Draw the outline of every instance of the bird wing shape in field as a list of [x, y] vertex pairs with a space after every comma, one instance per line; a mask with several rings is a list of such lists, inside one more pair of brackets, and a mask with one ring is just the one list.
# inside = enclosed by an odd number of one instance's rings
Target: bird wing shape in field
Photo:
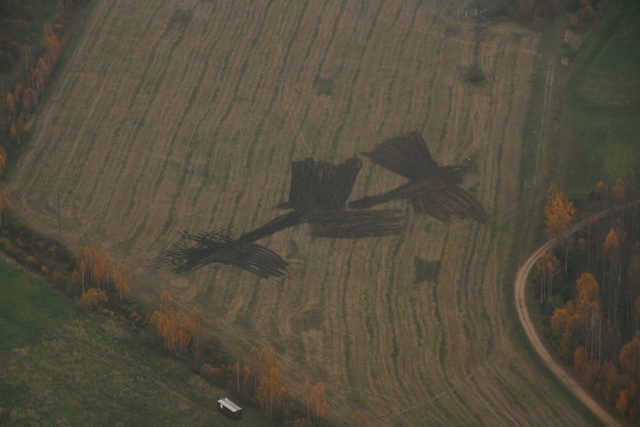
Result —
[[433, 159], [420, 133], [416, 131], [389, 138], [379, 144], [369, 153], [361, 153], [368, 157], [375, 163], [395, 173], [412, 180], [416, 180], [437, 170], [438, 166], [437, 162]]
[[470, 218], [485, 223], [489, 220], [483, 205], [469, 193], [459, 186], [463, 181], [466, 168], [462, 166], [439, 166], [430, 154], [423, 138], [416, 130], [409, 133], [387, 139], [376, 147], [371, 153], [365, 153], [373, 162], [409, 179], [408, 183], [382, 194], [364, 197], [349, 203], [349, 207], [357, 209], [366, 209], [392, 200], [409, 199], [413, 206], [416, 213], [429, 215], [444, 222], [450, 222], [453, 217], [464, 219]]

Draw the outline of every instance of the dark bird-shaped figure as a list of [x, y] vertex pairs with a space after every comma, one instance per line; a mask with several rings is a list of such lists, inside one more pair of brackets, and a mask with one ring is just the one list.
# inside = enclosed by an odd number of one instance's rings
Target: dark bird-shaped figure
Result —
[[348, 206], [353, 209], [366, 209], [393, 200], [408, 199], [412, 205], [415, 212], [419, 214], [424, 214], [448, 223], [455, 217], [462, 219], [472, 219], [482, 223], [488, 223], [488, 217], [483, 205], [469, 193], [460, 187], [466, 170], [465, 166], [439, 166], [430, 153], [423, 138], [417, 131], [387, 139], [378, 145], [369, 153], [362, 153], [376, 164], [408, 179], [407, 183], [397, 188], [379, 195], [369, 196], [351, 202]]
[[311, 224], [311, 236], [339, 238], [378, 237], [400, 234], [404, 227], [404, 219], [398, 210], [349, 210], [346, 205], [363, 162], [356, 158], [351, 158], [337, 165], [308, 158], [304, 160], [291, 162], [291, 179], [289, 200], [276, 207], [290, 211], [253, 230], [244, 233], [234, 240], [229, 233], [219, 232], [181, 233], [181, 241], [159, 255], [158, 263], [177, 273], [189, 273], [212, 263], [220, 263], [233, 265], [264, 278], [285, 276], [287, 262], [275, 252], [254, 242], [290, 227], [304, 223]]

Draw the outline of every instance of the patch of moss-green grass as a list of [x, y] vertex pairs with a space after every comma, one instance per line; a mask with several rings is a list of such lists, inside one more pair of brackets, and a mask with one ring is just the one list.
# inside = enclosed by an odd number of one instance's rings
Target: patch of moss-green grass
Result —
[[34, 339], [62, 326], [81, 315], [81, 311], [76, 303], [68, 299], [35, 276], [13, 269], [0, 259], [0, 351], [7, 350], [26, 345]]
[[423, 260], [416, 256], [414, 259], [415, 283], [426, 281], [433, 282], [437, 282], [441, 266], [441, 260], [431, 261]]
[[640, 115], [640, 75], [636, 72], [640, 67], [640, 58], [637, 54], [640, 44], [640, 28], [636, 25], [640, 17], [640, 3], [629, 0], [609, 5], [598, 25], [577, 54], [570, 67], [571, 76], [563, 97], [560, 120], [561, 142], [570, 145], [561, 156], [558, 167], [566, 177], [565, 190], [576, 197], [586, 197], [600, 179], [610, 186], [619, 177], [628, 178], [640, 169], [640, 124], [637, 119]]
[[[215, 403], [218, 398], [225, 396], [227, 392], [211, 385], [188, 369], [187, 365], [162, 354], [149, 344], [150, 338], [113, 320], [93, 315], [87, 315], [43, 336], [29, 346], [0, 353], [0, 359], [3, 369], [0, 373], [0, 425], [208, 425], [217, 426], [228, 425], [231, 421], [217, 411]], [[270, 424], [251, 408], [245, 407], [243, 424], [255, 426]], [[242, 402], [230, 396], [244, 407]]]

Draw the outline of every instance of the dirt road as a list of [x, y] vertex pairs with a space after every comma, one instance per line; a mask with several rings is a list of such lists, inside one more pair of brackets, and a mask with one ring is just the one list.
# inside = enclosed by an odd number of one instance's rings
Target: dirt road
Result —
[[[515, 283], [515, 296], [516, 306], [519, 318], [529, 340], [544, 363], [561, 382], [605, 424], [611, 426], [622, 426], [619, 422], [612, 416], [582, 388], [572, 376], [556, 363], [541, 341], [530, 318], [525, 299], [526, 297], [525, 289], [528, 275], [538, 259], [543, 253], [552, 249], [557, 243], [560, 238], [554, 238], [546, 243], [533, 253], [519, 269]], [[640, 199], [607, 209], [590, 218], [584, 220], [576, 224], [568, 231], [572, 234], [581, 228], [606, 215], [640, 204]]]

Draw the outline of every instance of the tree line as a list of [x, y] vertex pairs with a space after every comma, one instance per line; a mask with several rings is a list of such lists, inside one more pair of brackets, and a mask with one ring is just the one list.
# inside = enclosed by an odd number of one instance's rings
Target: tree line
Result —
[[71, 283], [75, 285], [76, 291], [80, 296], [82, 305], [91, 309], [107, 303], [110, 297], [117, 297], [122, 302], [126, 300], [130, 293], [130, 282], [123, 262], [115, 262], [105, 249], [96, 249], [94, 245], [89, 245], [81, 249], [76, 259], [76, 267], [71, 275]]
[[3, 129], [0, 133], [0, 146], [11, 153], [20, 145], [22, 137], [46, 87], [51, 81], [52, 76], [60, 60], [69, 25], [73, 22], [77, 9], [85, 0], [59, 0], [51, 22], [46, 22], [42, 29], [42, 38], [36, 43], [31, 42], [29, 33], [38, 12], [31, 6], [15, 0], [0, 0], [0, 6], [3, 28], [0, 32], [0, 125]]
[[[0, 180], [6, 169], [10, 157], [21, 143], [24, 134], [45, 89], [50, 82], [55, 69], [61, 58], [64, 43], [68, 35], [67, 29], [73, 22], [76, 11], [86, 0], [58, 0], [56, 10], [51, 21], [44, 24], [42, 37], [38, 43], [31, 43], [28, 33], [32, 22], [36, 22], [37, 11], [33, 7], [18, 0], [0, 0]], [[0, 182], [0, 228], [8, 226], [8, 214], [12, 206], [5, 187]]]
[[313, 383], [308, 380], [305, 381], [303, 400], [304, 410], [297, 406], [293, 400], [291, 387], [281, 376], [277, 355], [273, 349], [264, 348], [260, 350], [254, 345], [250, 350], [247, 363], [235, 362], [231, 369], [232, 376], [227, 385], [229, 389], [234, 390], [241, 396], [246, 396], [253, 400], [271, 419], [290, 425], [319, 425], [326, 415], [327, 404], [324, 386], [322, 382]]
[[[323, 382], [313, 382], [306, 378], [302, 391], [301, 401], [294, 401], [291, 387], [281, 376], [277, 355], [273, 349], [263, 348], [259, 350], [255, 345], [250, 350], [247, 363], [235, 361], [231, 369], [232, 378], [228, 379], [228, 389], [236, 391], [238, 395], [248, 397], [263, 410], [268, 417], [285, 425], [291, 425], [298, 427], [321, 425], [326, 422], [327, 408], [328, 404]], [[362, 410], [357, 409], [352, 413], [351, 426], [365, 427], [369, 425], [368, 418]]]
[[[640, 213], [637, 206], [600, 218], [571, 236], [566, 233], [577, 215], [576, 206], [553, 184], [549, 190], [544, 212], [546, 237], [560, 237], [559, 244], [554, 251], [543, 254], [538, 260], [535, 271], [536, 291], [547, 316], [547, 328], [558, 354], [573, 367], [576, 374], [586, 386], [594, 390], [624, 418], [635, 421], [640, 419]], [[610, 187], [599, 181], [582, 210], [582, 217], [589, 219], [593, 214], [635, 198], [635, 191], [626, 187], [624, 179], [620, 178]]]
[[[206, 334], [202, 327], [203, 313], [202, 307], [197, 305], [188, 310], [180, 308], [168, 290], [164, 290], [160, 298], [159, 309], [147, 314], [142, 327], [149, 327], [159, 340], [159, 346], [168, 353], [190, 364], [193, 370], [206, 380], [237, 394], [240, 399], [248, 399], [270, 419], [283, 425], [306, 427], [325, 424], [328, 406], [324, 383], [307, 380], [301, 388], [303, 394], [296, 399], [291, 386], [282, 376], [277, 355], [273, 349], [263, 347], [260, 351], [256, 346], [252, 346], [245, 362], [220, 354], [220, 344], [216, 338]], [[89, 272], [82, 273], [84, 266], [90, 265], [81, 259], [88, 254], [95, 256], [94, 268], [99, 264], [100, 252], [89, 247], [82, 249], [78, 268], [74, 274], [76, 284], [82, 275], [88, 277]], [[359, 408], [352, 413], [351, 425], [358, 427], [366, 427], [370, 424], [367, 414]], [[94, 275], [94, 281], [99, 283], [104, 274]]]
[[151, 316], [149, 322], [163, 342], [163, 347], [175, 355], [179, 357], [191, 350], [195, 359], [201, 359], [201, 354], [200, 342], [202, 333], [201, 321], [203, 312], [201, 306], [195, 306], [188, 313], [180, 309], [176, 309], [174, 301], [169, 292], [166, 290], [161, 293], [160, 310], [156, 310]]
[[[7, 217], [12, 205], [4, 184], [0, 180], [0, 228], [6, 227], [8, 226]], [[6, 152], [0, 144], [0, 179], [2, 179], [8, 162], [8, 157]]]

